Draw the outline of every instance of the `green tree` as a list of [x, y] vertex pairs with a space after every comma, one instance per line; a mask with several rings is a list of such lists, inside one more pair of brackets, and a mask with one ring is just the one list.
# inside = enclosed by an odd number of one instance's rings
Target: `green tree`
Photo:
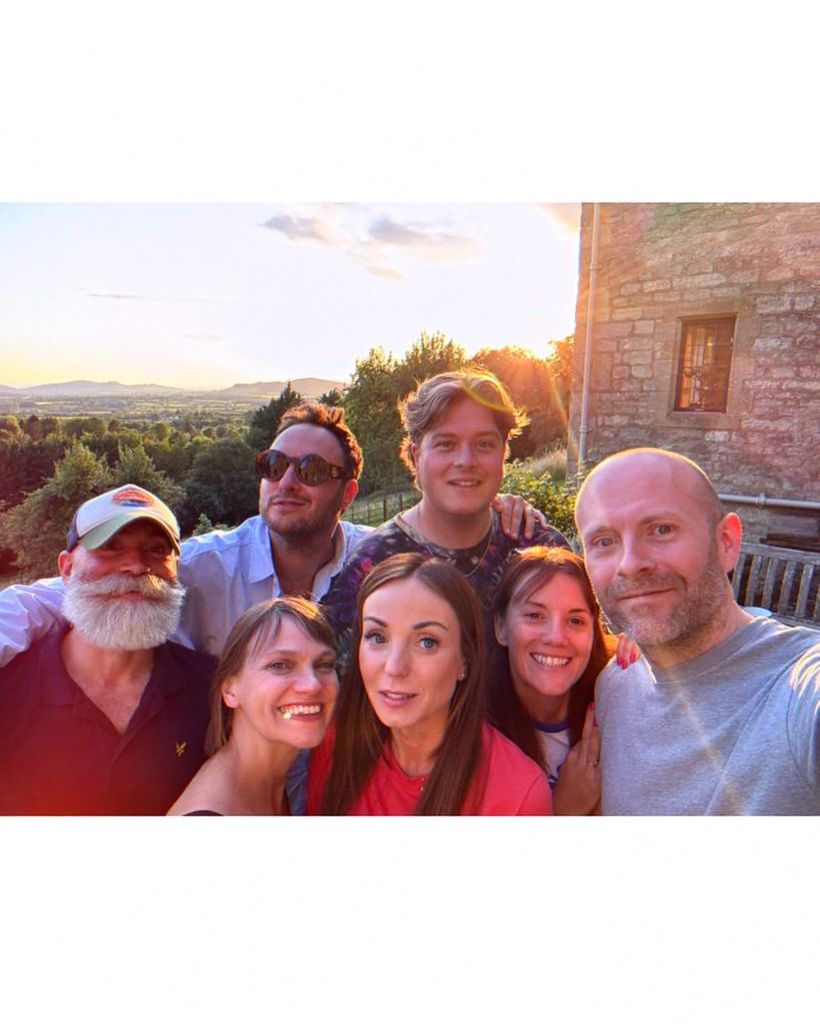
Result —
[[467, 353], [463, 347], [439, 331], [431, 335], [423, 331], [418, 339], [408, 351], [402, 361], [396, 365], [400, 393], [396, 398], [402, 398], [415, 389], [417, 385], [429, 377], [445, 372], [464, 369], [468, 362]]
[[317, 400], [319, 403], [331, 406], [338, 406], [342, 405], [342, 392], [335, 388], [333, 388], [326, 392], [320, 395]]
[[497, 349], [482, 349], [474, 356], [473, 363], [495, 374], [507, 387], [515, 403], [530, 413], [531, 422], [511, 444], [512, 458], [524, 458], [556, 441], [566, 442], [567, 430], [567, 410], [571, 381], [573, 337], [569, 337], [552, 343], [552, 350], [548, 358], [540, 358], [528, 350], [515, 346], [509, 346]]
[[392, 355], [379, 348], [372, 348], [367, 357], [357, 360], [351, 383], [343, 398], [346, 419], [362, 447], [364, 458], [364, 466], [360, 484], [362, 494], [367, 494], [378, 488], [391, 488], [399, 483], [406, 485], [407, 475], [398, 459], [398, 448], [401, 436], [401, 426], [397, 408], [398, 391], [400, 387], [397, 380], [397, 365]]
[[302, 396], [293, 389], [290, 380], [276, 399], [272, 398], [267, 405], [259, 408], [252, 414], [249, 425], [247, 443], [256, 451], [260, 451], [268, 447], [277, 430], [282, 417], [287, 410], [303, 401]]
[[43, 484], [53, 474], [56, 461], [64, 455], [66, 443], [52, 437], [40, 442], [31, 442], [26, 434], [20, 434], [13, 440], [0, 442], [0, 507], [15, 505], [22, 501], [25, 495]]
[[169, 478], [167, 474], [157, 469], [143, 446], [140, 444], [132, 447], [120, 446], [118, 453], [118, 462], [114, 469], [112, 486], [119, 486], [128, 483], [133, 483], [153, 493], [175, 511], [181, 505], [184, 495], [184, 488]]
[[573, 515], [575, 502], [574, 496], [570, 494], [565, 485], [554, 482], [547, 473], [537, 477], [517, 462], [512, 462], [507, 465], [501, 488], [502, 492], [519, 495], [543, 512], [549, 523], [564, 534], [571, 543], [575, 541], [576, 533]]
[[32, 492], [18, 505], [0, 514], [0, 547], [11, 549], [15, 555], [17, 568], [29, 579], [54, 574], [57, 554], [64, 548], [67, 533], [75, 511], [88, 498], [104, 492], [112, 486], [113, 475], [109, 466], [81, 443], [75, 442], [55, 466], [53, 475], [43, 486]]
[[258, 504], [258, 482], [254, 466], [255, 451], [240, 438], [231, 438], [214, 442], [194, 458], [191, 471], [185, 483], [185, 494], [180, 513], [180, 523], [186, 532], [194, 526], [203, 512], [211, 522], [236, 525], [257, 512]]

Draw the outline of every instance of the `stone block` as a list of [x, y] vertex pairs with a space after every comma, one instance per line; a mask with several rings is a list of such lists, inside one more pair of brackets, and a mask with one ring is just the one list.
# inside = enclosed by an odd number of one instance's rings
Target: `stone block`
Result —
[[639, 350], [637, 351], [627, 351], [622, 354], [622, 362], [630, 366], [643, 365], [648, 365], [652, 363], [653, 359], [653, 355], [651, 351]]
[[620, 294], [626, 296], [634, 294], [637, 292], [641, 291], [641, 286], [639, 283], [631, 282], [622, 286], [620, 290]]
[[654, 373], [652, 367], [648, 366], [632, 365], [632, 375], [634, 378], [645, 379], [649, 379], [653, 377]]
[[634, 336], [621, 340], [619, 347], [621, 352], [636, 351], [652, 351], [656, 345], [653, 337], [641, 336]]
[[670, 290], [672, 286], [670, 279], [655, 279], [657, 280], [645, 281], [642, 286], [644, 292], [651, 293]]
[[757, 313], [789, 312], [792, 307], [792, 299], [787, 295], [774, 295], [772, 296], [762, 296], [757, 299], [756, 304]]
[[636, 321], [642, 319], [642, 309], [639, 307], [627, 307], [625, 308], [617, 309], [613, 311], [611, 319], [615, 321]]
[[714, 431], [705, 431], [704, 438], [707, 442], [718, 443], [727, 443], [730, 439], [730, 432], [728, 431], [712, 430]]
[[644, 335], [655, 334], [656, 320], [638, 320], [633, 325], [635, 334]]
[[752, 347], [752, 352], [775, 352], [781, 350], [785, 351], [791, 349], [792, 345], [791, 339], [779, 337], [760, 337], [754, 340]]
[[628, 336], [632, 333], [632, 323], [625, 323], [603, 322], [595, 325], [594, 332], [594, 339], [603, 338], [609, 339], [616, 338], [622, 338]]
[[714, 273], [693, 273], [682, 276], [681, 283], [688, 288], [709, 288], [721, 285], [726, 283], [726, 278], [724, 274]]

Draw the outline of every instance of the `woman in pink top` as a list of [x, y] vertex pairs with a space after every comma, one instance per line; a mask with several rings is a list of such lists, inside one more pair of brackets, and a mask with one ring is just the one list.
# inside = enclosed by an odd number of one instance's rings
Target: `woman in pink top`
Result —
[[334, 727], [312, 757], [308, 790], [308, 813], [369, 815], [432, 814], [535, 815], [552, 813], [551, 794], [542, 770], [512, 743], [486, 723], [486, 652], [483, 616], [476, 596], [462, 573], [447, 562], [412, 553], [393, 556], [373, 568], [359, 591], [350, 662], [340, 693]]

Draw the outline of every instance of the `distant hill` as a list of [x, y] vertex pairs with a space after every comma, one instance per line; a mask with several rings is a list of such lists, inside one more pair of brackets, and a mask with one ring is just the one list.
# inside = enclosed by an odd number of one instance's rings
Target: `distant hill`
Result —
[[182, 389], [174, 388], [153, 384], [124, 385], [118, 382], [98, 382], [83, 380], [38, 385], [26, 388], [10, 389], [20, 394], [45, 397], [58, 396], [88, 396], [166, 394], [181, 393]]
[[[212, 396], [237, 397], [258, 397], [263, 398], [277, 397], [287, 385], [288, 381], [270, 381], [242, 384], [234, 384], [232, 387], [208, 393]], [[344, 382], [313, 378], [291, 379], [291, 387], [305, 398], [317, 398], [321, 395], [333, 389], [341, 390], [344, 386]]]
[[[143, 384], [125, 385], [115, 381], [99, 382], [84, 380], [52, 383], [23, 388], [14, 388], [0, 384], [0, 393], [9, 396], [24, 396], [45, 398], [60, 397], [144, 396], [153, 395], [160, 396], [206, 394], [212, 398], [236, 399], [247, 398], [269, 398], [278, 396], [286, 386], [287, 381], [277, 381], [236, 384], [229, 388], [204, 391], [197, 389], [182, 389], [153, 384]], [[343, 382], [313, 378], [301, 378], [291, 380], [291, 386], [305, 398], [316, 398], [334, 388], [341, 390], [344, 386]]]

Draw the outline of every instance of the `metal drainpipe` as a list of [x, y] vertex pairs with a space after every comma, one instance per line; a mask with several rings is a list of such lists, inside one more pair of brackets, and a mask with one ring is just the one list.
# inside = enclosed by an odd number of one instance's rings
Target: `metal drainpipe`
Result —
[[745, 495], [723, 494], [718, 495], [721, 501], [739, 504], [754, 505], [758, 507], [777, 507], [815, 511], [820, 511], [820, 502], [788, 499], [772, 498], [762, 493], [757, 496]]
[[587, 439], [589, 428], [589, 399], [592, 353], [593, 321], [595, 306], [595, 293], [598, 262], [599, 240], [600, 204], [594, 202], [591, 250], [589, 270], [589, 285], [582, 389], [582, 401], [579, 437], [578, 458], [576, 476], [579, 484], [582, 478], [584, 465], [586, 461]]

